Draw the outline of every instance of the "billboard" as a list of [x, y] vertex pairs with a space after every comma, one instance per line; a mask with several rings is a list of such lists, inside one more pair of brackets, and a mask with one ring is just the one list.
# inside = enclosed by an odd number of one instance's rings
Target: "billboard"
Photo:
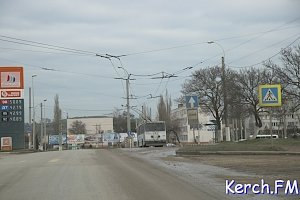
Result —
[[83, 134], [80, 134], [76, 135], [67, 135], [67, 144], [84, 144], [85, 135]]
[[24, 86], [23, 67], [10, 67], [4, 66], [6, 67], [0, 67], [0, 137], [12, 137], [12, 149], [20, 149], [24, 148], [25, 143], [24, 136], [24, 95], [23, 97]]
[[0, 67], [0, 89], [24, 89], [24, 84], [23, 71], [23, 67]]
[[1, 150], [6, 151], [11, 151], [12, 149], [12, 138], [10, 137], [1, 137]]
[[[59, 135], [49, 135], [49, 139], [48, 141], [49, 145], [59, 145]], [[67, 139], [66, 134], [62, 134], [62, 144], [67, 144]]]
[[0, 99], [0, 137], [12, 137], [12, 138], [13, 149], [19, 149], [24, 148], [25, 141], [24, 138], [24, 99]]

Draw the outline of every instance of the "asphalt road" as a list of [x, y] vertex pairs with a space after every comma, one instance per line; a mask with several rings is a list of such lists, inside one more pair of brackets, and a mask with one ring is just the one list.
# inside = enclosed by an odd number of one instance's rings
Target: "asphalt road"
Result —
[[4, 156], [0, 157], [0, 199], [7, 200], [63, 200], [85, 200], [89, 199], [94, 200], [153, 200], [195, 200], [224, 199], [223, 195], [213, 192], [213, 188], [209, 187], [201, 188], [193, 186], [187, 183], [161, 168], [143, 161], [115, 151], [105, 150], [75, 150], [73, 151], [51, 152], [46, 152]]

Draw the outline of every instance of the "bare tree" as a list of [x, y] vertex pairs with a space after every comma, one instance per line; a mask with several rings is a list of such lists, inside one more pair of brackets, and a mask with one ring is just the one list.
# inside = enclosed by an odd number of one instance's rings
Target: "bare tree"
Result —
[[277, 79], [279, 79], [282, 87], [282, 97], [283, 107], [278, 111], [281, 111], [277, 113], [279, 118], [283, 121], [284, 135], [287, 138], [287, 132], [286, 115], [289, 113], [297, 113], [300, 109], [300, 100], [299, 102], [300, 96], [300, 44], [292, 48], [290, 47], [286, 48], [281, 51], [281, 56], [282, 66], [275, 64], [270, 61], [264, 64], [265, 67], [272, 70]]
[[[113, 125], [114, 131], [118, 132], [119, 133], [126, 133], [127, 131], [127, 112], [125, 111], [121, 112], [117, 109], [115, 109], [113, 113]], [[131, 121], [131, 128], [132, 132], [136, 132], [136, 125], [134, 117], [135, 116], [131, 114], [130, 117], [131, 115], [130, 123]]]
[[73, 121], [72, 125], [71, 123], [71, 128], [68, 129], [71, 134], [86, 134], [87, 130], [86, 132], [86, 127], [85, 123], [81, 122], [83, 121], [77, 120], [75, 121]]
[[161, 95], [159, 101], [158, 105], [157, 106], [158, 115], [157, 117], [159, 121], [164, 121], [166, 119], [167, 113], [166, 105], [163, 95]]
[[171, 97], [168, 93], [168, 91], [166, 91], [165, 96], [164, 98], [162, 94], [160, 97], [160, 98], [159, 102], [157, 106], [158, 115], [157, 117], [159, 121], [165, 121], [166, 125], [167, 137], [169, 140], [169, 136], [172, 129], [173, 130], [172, 124], [171, 121], [171, 110], [172, 104]]
[[265, 68], [259, 69], [254, 68], [251, 68], [247, 69], [241, 70], [239, 74], [237, 74], [236, 79], [237, 90], [240, 102], [243, 107], [245, 115], [244, 116], [246, 117], [251, 115], [254, 116], [255, 123], [255, 127], [256, 131], [252, 131], [254, 132], [254, 137], [252, 138], [256, 138], [256, 134], [257, 136], [259, 130], [262, 126], [262, 121], [260, 115], [261, 112], [265, 112], [265, 110], [259, 106], [259, 100], [258, 91], [259, 85], [266, 84], [274, 83], [278, 83], [278, 80], [271, 71]]
[[62, 112], [59, 106], [59, 97], [57, 93], [54, 98], [54, 114], [53, 125], [53, 129], [55, 133], [59, 133], [60, 129], [60, 124], [62, 113]]
[[168, 91], [166, 91], [165, 96], [164, 98], [162, 94], [160, 97], [160, 99], [158, 105], [157, 104], [158, 115], [157, 117], [159, 121], [165, 121], [167, 129], [168, 130], [170, 129], [171, 125], [171, 109], [172, 105], [171, 96], [169, 96]]
[[149, 107], [144, 103], [142, 107], [142, 113], [141, 111], [139, 118], [140, 116], [140, 119], [142, 122], [147, 121], [152, 121], [152, 114], [151, 107]]
[[219, 142], [221, 139], [221, 125], [222, 117], [224, 112], [223, 91], [222, 84], [219, 80], [222, 76], [222, 72], [221, 68], [216, 66], [216, 67], [207, 68], [196, 71], [192, 74], [192, 78], [184, 83], [182, 91], [183, 94], [186, 95], [193, 93], [199, 97], [200, 103], [202, 105], [211, 113], [214, 118], [215, 118], [218, 132], [217, 137]]
[[296, 111], [300, 109], [300, 100], [299, 102], [300, 96], [300, 45], [298, 45], [293, 48], [286, 48], [282, 50], [281, 54], [281, 58], [283, 65], [282, 67], [271, 62], [269, 62], [265, 63], [265, 67], [266, 67], [272, 70], [278, 79], [280, 79], [280, 82], [282, 86], [283, 91], [283, 95], [285, 95], [285, 99], [289, 100], [294, 102], [293, 107], [292, 109]]
[[113, 113], [113, 127], [114, 131], [118, 132], [119, 133], [126, 133], [127, 131], [127, 116], [125, 111], [123, 112], [118, 111], [120, 110], [115, 109]]

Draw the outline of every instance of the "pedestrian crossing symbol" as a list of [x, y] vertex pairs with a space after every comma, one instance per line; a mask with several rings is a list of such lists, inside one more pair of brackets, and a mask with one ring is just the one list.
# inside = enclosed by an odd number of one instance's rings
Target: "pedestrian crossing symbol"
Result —
[[281, 85], [277, 84], [272, 84], [274, 85], [260, 85], [259, 88], [259, 105], [263, 107], [281, 106]]
[[278, 101], [278, 100], [274, 94], [271, 89], [268, 89], [267, 94], [266, 92], [264, 99], [263, 97], [263, 102], [273, 102], [276, 101], [274, 102]]

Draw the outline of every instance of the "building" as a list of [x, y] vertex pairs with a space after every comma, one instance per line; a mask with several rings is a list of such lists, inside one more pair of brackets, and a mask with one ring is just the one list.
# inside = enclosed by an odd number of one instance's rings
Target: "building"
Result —
[[84, 123], [86, 127], [86, 134], [88, 135], [99, 134], [108, 133], [112, 133], [113, 131], [113, 119], [112, 117], [100, 116], [92, 116], [88, 117], [76, 117], [67, 119], [67, 133], [70, 134], [69, 130], [72, 126], [72, 123], [76, 121], [76, 120], [80, 121]]
[[199, 123], [194, 126], [193, 127], [189, 125], [188, 121], [187, 108], [181, 104], [180, 105], [179, 103], [178, 108], [172, 110], [171, 113], [171, 119], [174, 123], [178, 125], [177, 129], [179, 138], [182, 144], [183, 143], [190, 144], [194, 144], [213, 143], [215, 136], [215, 126], [213, 125], [207, 125], [213, 123], [210, 121], [215, 119], [207, 112], [203, 112], [205, 111], [199, 107], [198, 110], [198, 122]]
[[[277, 134], [280, 138], [290, 137], [292, 134], [297, 133], [300, 131], [300, 109], [299, 111], [293, 112], [289, 112], [285, 114], [278, 114], [274, 113], [272, 116], [272, 132], [273, 134]], [[261, 114], [262, 126], [260, 130], [259, 134], [270, 134], [270, 115], [266, 112], [265, 112]], [[286, 129], [286, 137], [284, 134], [284, 126]]]

